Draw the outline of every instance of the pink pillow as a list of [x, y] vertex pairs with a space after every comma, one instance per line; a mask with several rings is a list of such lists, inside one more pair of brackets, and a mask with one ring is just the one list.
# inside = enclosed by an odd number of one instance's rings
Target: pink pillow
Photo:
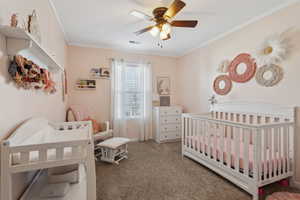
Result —
[[101, 131], [101, 127], [99, 123], [97, 123], [97, 121], [89, 117], [86, 118], [81, 121], [92, 121], [93, 131], [94, 135], [95, 134]]

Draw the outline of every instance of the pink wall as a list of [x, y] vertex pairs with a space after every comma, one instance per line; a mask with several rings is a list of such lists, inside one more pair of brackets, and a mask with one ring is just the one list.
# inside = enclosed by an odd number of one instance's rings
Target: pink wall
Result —
[[[68, 105], [77, 104], [81, 104], [88, 108], [90, 115], [99, 121], [103, 122], [110, 119], [110, 110], [111, 106], [110, 91], [110, 80], [97, 79], [97, 87], [96, 91], [79, 91], [74, 89], [75, 80], [89, 78], [89, 70], [94, 67], [110, 67], [110, 58], [122, 58], [126, 60], [133, 61], [144, 60], [152, 63], [153, 71], [153, 88], [155, 88], [155, 78], [160, 75], [166, 76], [164, 75], [170, 76], [171, 80], [171, 100], [173, 105], [178, 103], [176, 83], [176, 66], [177, 62], [176, 58], [156, 56], [148, 56], [144, 55], [121, 52], [113, 50], [70, 46], [68, 48], [68, 67], [69, 65], [68, 74], [69, 98]], [[134, 128], [127, 131], [130, 132], [134, 132]], [[133, 133], [132, 136], [136, 136], [137, 133]]]
[[[214, 79], [218, 74], [216, 71], [220, 62], [224, 59], [232, 59], [240, 53], [253, 53], [265, 38], [275, 33], [280, 33], [285, 31], [290, 28], [294, 28], [294, 31], [288, 34], [291, 41], [292, 46], [289, 57], [281, 64], [284, 70], [284, 79], [276, 86], [271, 88], [267, 88], [259, 86], [254, 79], [244, 84], [233, 83], [233, 88], [229, 95], [223, 97], [219, 96], [217, 97], [219, 101], [249, 101], [253, 102], [257, 101], [288, 105], [300, 106], [299, 80], [300, 68], [300, 22], [296, 19], [300, 19], [300, 2], [294, 5], [273, 14], [225, 37], [204, 47], [194, 51], [179, 59], [178, 76], [178, 81], [179, 103], [185, 106], [185, 111], [190, 112], [207, 112], [209, 107], [208, 98], [213, 94], [212, 85]], [[300, 159], [297, 159], [297, 180], [300, 180]], [[299, 130], [296, 138], [297, 144], [300, 144]], [[297, 158], [299, 158], [300, 152], [300, 148], [296, 146], [297, 150]], [[300, 120], [297, 127], [300, 131]]]
[[[9, 59], [6, 54], [6, 45], [5, 38], [0, 34], [0, 51], [4, 52], [4, 57], [0, 58], [0, 92], [1, 96], [0, 105], [0, 137], [12, 131], [20, 123], [27, 119], [35, 116], [44, 117], [54, 121], [60, 121], [64, 120], [65, 112], [65, 104], [62, 99], [61, 84], [61, 78], [60, 74], [55, 75], [54, 78], [58, 85], [57, 86], [58, 90], [56, 94], [52, 95], [47, 95], [33, 91], [26, 91], [22, 89], [17, 89], [14, 84], [10, 82], [10, 78], [7, 72]], [[63, 35], [53, 12], [48, 1], [34, 0], [28, 0], [24, 1], [16, 0], [0, 0], [0, 24], [9, 24], [9, 16], [15, 12], [19, 13], [19, 17], [20, 25], [22, 22], [22, 17], [32, 12], [33, 9], [36, 9], [38, 15], [42, 37], [42, 45], [52, 54], [54, 54], [58, 62], [64, 66], [65, 65], [66, 47]], [[19, 196], [25, 185], [32, 178], [27, 174], [17, 174], [14, 180], [14, 200]]]

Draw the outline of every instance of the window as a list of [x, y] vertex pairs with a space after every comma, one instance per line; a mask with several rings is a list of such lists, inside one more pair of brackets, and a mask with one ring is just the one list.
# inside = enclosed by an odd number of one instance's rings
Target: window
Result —
[[144, 104], [143, 98], [144, 94], [143, 89], [143, 82], [142, 78], [143, 73], [143, 69], [144, 68], [133, 65], [127, 65], [124, 69], [124, 74], [122, 83], [123, 87], [123, 91], [122, 91], [124, 107], [123, 111], [124, 116], [128, 118], [138, 118], [142, 116], [143, 112], [143, 102]]

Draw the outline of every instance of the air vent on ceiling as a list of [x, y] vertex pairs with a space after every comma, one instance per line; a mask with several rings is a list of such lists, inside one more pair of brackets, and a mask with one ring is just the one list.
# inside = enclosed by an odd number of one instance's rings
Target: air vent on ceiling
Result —
[[130, 40], [129, 43], [132, 44], [138, 45], [142, 43], [141, 42]]

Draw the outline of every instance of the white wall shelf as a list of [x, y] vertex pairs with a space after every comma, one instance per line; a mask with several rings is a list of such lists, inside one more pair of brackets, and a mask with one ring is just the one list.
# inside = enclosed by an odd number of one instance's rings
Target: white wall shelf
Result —
[[4, 35], [6, 38], [7, 52], [9, 56], [20, 55], [24, 56], [25, 58], [29, 59], [42, 68], [47, 68], [51, 71], [64, 71], [64, 68], [54, 59], [52, 55], [51, 55], [40, 45], [32, 35], [25, 30], [21, 28], [16, 28], [5, 25], [0, 25], [0, 34]]

